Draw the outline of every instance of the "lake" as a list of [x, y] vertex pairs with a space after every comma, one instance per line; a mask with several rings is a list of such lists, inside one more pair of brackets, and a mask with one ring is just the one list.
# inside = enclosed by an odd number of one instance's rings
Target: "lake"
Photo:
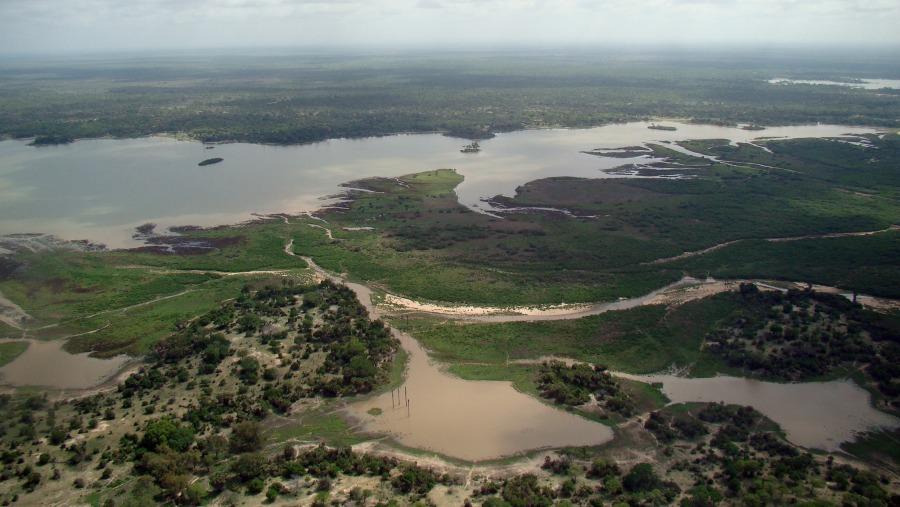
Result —
[[[135, 227], [152, 221], [162, 228], [179, 225], [209, 226], [238, 223], [253, 218], [253, 214], [294, 213], [315, 210], [326, 202], [321, 198], [340, 192], [340, 184], [356, 179], [374, 176], [392, 177], [439, 168], [454, 168], [466, 178], [457, 190], [461, 202], [469, 207], [490, 208], [480, 200], [500, 194], [513, 195], [517, 186], [535, 179], [554, 176], [613, 177], [601, 171], [626, 164], [648, 162], [647, 158], [621, 159], [580, 153], [587, 150], [639, 145], [645, 143], [721, 137], [739, 143], [762, 137], [830, 137], [850, 133], [872, 133], [874, 129], [840, 126], [818, 125], [770, 128], [759, 132], [734, 128], [662, 122], [677, 127], [676, 131], [649, 130], [648, 123], [638, 122], [578, 130], [559, 129], [524, 131], [503, 134], [481, 143], [481, 153], [460, 153], [465, 141], [436, 134], [404, 135], [362, 139], [339, 139], [307, 145], [282, 147], [235, 143], [208, 149], [202, 144], [161, 137], [118, 140], [85, 140], [62, 146], [29, 147], [25, 141], [0, 141], [0, 236], [16, 233], [47, 233], [69, 240], [88, 239], [114, 248], [139, 246], [132, 238]], [[200, 167], [198, 163], [213, 156], [225, 159], [221, 163]]]
[[[404, 382], [400, 389], [351, 405], [348, 412], [355, 418], [362, 421], [367, 431], [389, 435], [404, 446], [432, 451], [444, 455], [469, 461], [480, 461], [513, 455], [534, 449], [598, 445], [613, 439], [613, 431], [608, 427], [555, 408], [515, 390], [510, 382], [488, 381], [468, 381], [444, 373], [415, 340], [406, 335], [400, 335], [401, 342], [410, 357]], [[379, 415], [369, 414], [370, 409], [381, 410]]]
[[62, 349], [65, 340], [44, 341], [36, 340], [26, 340], [29, 344], [28, 348], [12, 362], [0, 368], [0, 385], [27, 386], [38, 386], [68, 390], [87, 389], [98, 385], [112, 377], [122, 369], [131, 358], [123, 355], [108, 359], [90, 358], [89, 353], [71, 354]]
[[[617, 374], [624, 377], [645, 382], [661, 382], [663, 393], [674, 403], [703, 402], [724, 402], [728, 404], [750, 405], [777, 423], [784, 430], [788, 440], [803, 447], [819, 449], [830, 452], [839, 451], [841, 443], [853, 440], [860, 431], [897, 426], [900, 422], [897, 418], [874, 409], [871, 405], [869, 393], [847, 379], [827, 382], [787, 383], [768, 382], [738, 377], [720, 376], [709, 378], [684, 378], [668, 375], [652, 375], [644, 376]], [[834, 404], [839, 399], [839, 407]]]

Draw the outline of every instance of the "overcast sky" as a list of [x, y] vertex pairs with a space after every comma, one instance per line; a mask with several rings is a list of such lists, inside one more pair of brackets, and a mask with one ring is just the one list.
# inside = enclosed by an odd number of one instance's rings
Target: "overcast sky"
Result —
[[501, 45], [662, 43], [669, 44], [861, 44], [900, 47], [900, 0], [0, 0], [0, 52], [6, 53], [259, 46], [380, 46]]

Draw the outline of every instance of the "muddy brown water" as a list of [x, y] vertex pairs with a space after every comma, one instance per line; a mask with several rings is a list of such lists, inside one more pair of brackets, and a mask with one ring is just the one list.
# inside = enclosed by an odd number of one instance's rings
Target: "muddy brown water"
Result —
[[[515, 390], [510, 382], [486, 381], [468, 381], [444, 373], [415, 340], [400, 333], [401, 343], [409, 355], [407, 377], [400, 389], [350, 405], [349, 414], [362, 421], [366, 431], [389, 435], [403, 446], [432, 451], [444, 455], [469, 461], [478, 461], [514, 455], [533, 449], [596, 445], [612, 440], [613, 434], [611, 428], [554, 408]], [[381, 409], [380, 415], [369, 415], [370, 409]]]
[[[123, 355], [108, 359], [91, 358], [88, 353], [72, 354], [63, 350], [64, 340], [44, 341], [27, 339], [29, 345], [25, 352], [10, 363], [0, 368], [0, 384], [15, 386], [37, 386], [68, 390], [79, 390], [94, 387], [118, 373], [133, 358]], [[21, 340], [2, 340], [6, 341], [23, 341]]]
[[617, 374], [624, 377], [645, 382], [662, 382], [662, 392], [674, 403], [699, 402], [724, 402], [729, 404], [750, 405], [777, 423], [784, 430], [789, 441], [801, 446], [830, 452], [838, 451], [841, 443], [853, 440], [859, 432], [881, 428], [891, 428], [900, 424], [900, 419], [874, 409], [868, 392], [848, 380], [802, 383], [774, 383], [745, 378], [722, 376], [710, 378], [684, 378], [668, 375], [641, 376]]
[[[517, 391], [508, 383], [463, 380], [446, 374], [427, 354], [414, 339], [402, 334], [401, 342], [411, 356], [406, 380], [400, 388], [401, 402], [394, 391], [350, 406], [350, 413], [361, 420], [365, 430], [390, 435], [403, 445], [430, 450], [454, 457], [477, 461], [539, 448], [584, 445], [606, 441], [608, 428], [555, 409]], [[720, 402], [752, 406], [781, 426], [790, 441], [801, 446], [836, 452], [842, 442], [852, 441], [859, 432], [900, 425], [899, 419], [872, 408], [870, 394], [848, 380], [807, 383], [778, 383], [724, 376], [709, 378], [684, 378], [668, 375], [641, 376], [618, 374], [624, 377], [646, 382], [662, 382], [664, 392], [673, 403], [696, 402]], [[637, 306], [664, 289], [660, 289], [647, 295], [589, 309], [590, 315]], [[553, 320], [586, 316], [582, 312], [563, 316], [488, 316], [492, 322], [519, 320]], [[377, 318], [377, 310], [371, 305], [371, 290], [359, 284], [349, 284], [359, 298]], [[316, 270], [335, 281], [340, 279], [325, 272], [310, 259], [303, 258]], [[367, 412], [374, 408], [382, 410], [381, 415], [373, 416]], [[675, 285], [695, 284], [697, 280], [686, 279]], [[410, 398], [410, 408], [406, 410], [405, 400]]]

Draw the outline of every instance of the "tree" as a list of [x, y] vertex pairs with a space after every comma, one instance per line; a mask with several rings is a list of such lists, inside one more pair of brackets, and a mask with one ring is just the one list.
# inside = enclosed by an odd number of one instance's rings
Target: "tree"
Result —
[[212, 435], [201, 441], [200, 446], [204, 453], [213, 456], [214, 459], [218, 460], [221, 454], [227, 451], [229, 447], [229, 440], [220, 435]]
[[265, 456], [257, 452], [241, 454], [231, 466], [231, 471], [237, 475], [243, 481], [247, 481], [264, 476], [266, 472], [266, 467], [268, 462]]
[[194, 429], [189, 425], [184, 426], [168, 418], [164, 418], [148, 423], [146, 431], [140, 442], [140, 446], [149, 451], [154, 452], [158, 451], [161, 446], [166, 446], [176, 452], [184, 452], [193, 444], [194, 438]]
[[622, 482], [625, 489], [630, 492], [647, 492], [658, 488], [660, 484], [660, 480], [650, 463], [641, 463], [634, 466], [623, 478]]
[[262, 429], [259, 423], [252, 421], [247, 421], [236, 424], [233, 428], [232, 433], [229, 439], [229, 445], [232, 453], [252, 452], [261, 449], [263, 442]]

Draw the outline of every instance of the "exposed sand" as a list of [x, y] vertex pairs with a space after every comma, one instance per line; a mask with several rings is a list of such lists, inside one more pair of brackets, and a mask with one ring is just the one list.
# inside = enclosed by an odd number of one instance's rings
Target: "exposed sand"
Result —
[[592, 306], [588, 304], [565, 304], [529, 307], [525, 306], [519, 307], [505, 307], [459, 306], [440, 305], [433, 303], [425, 303], [398, 296], [387, 294], [382, 305], [391, 310], [413, 311], [445, 315], [474, 316], [511, 314], [533, 316], [564, 315], [578, 313]]
[[0, 290], [0, 322], [2, 322], [13, 328], [21, 330], [25, 329], [25, 324], [29, 321], [33, 320], [31, 316], [26, 313], [22, 308], [10, 300], [6, 298], [4, 294]]

